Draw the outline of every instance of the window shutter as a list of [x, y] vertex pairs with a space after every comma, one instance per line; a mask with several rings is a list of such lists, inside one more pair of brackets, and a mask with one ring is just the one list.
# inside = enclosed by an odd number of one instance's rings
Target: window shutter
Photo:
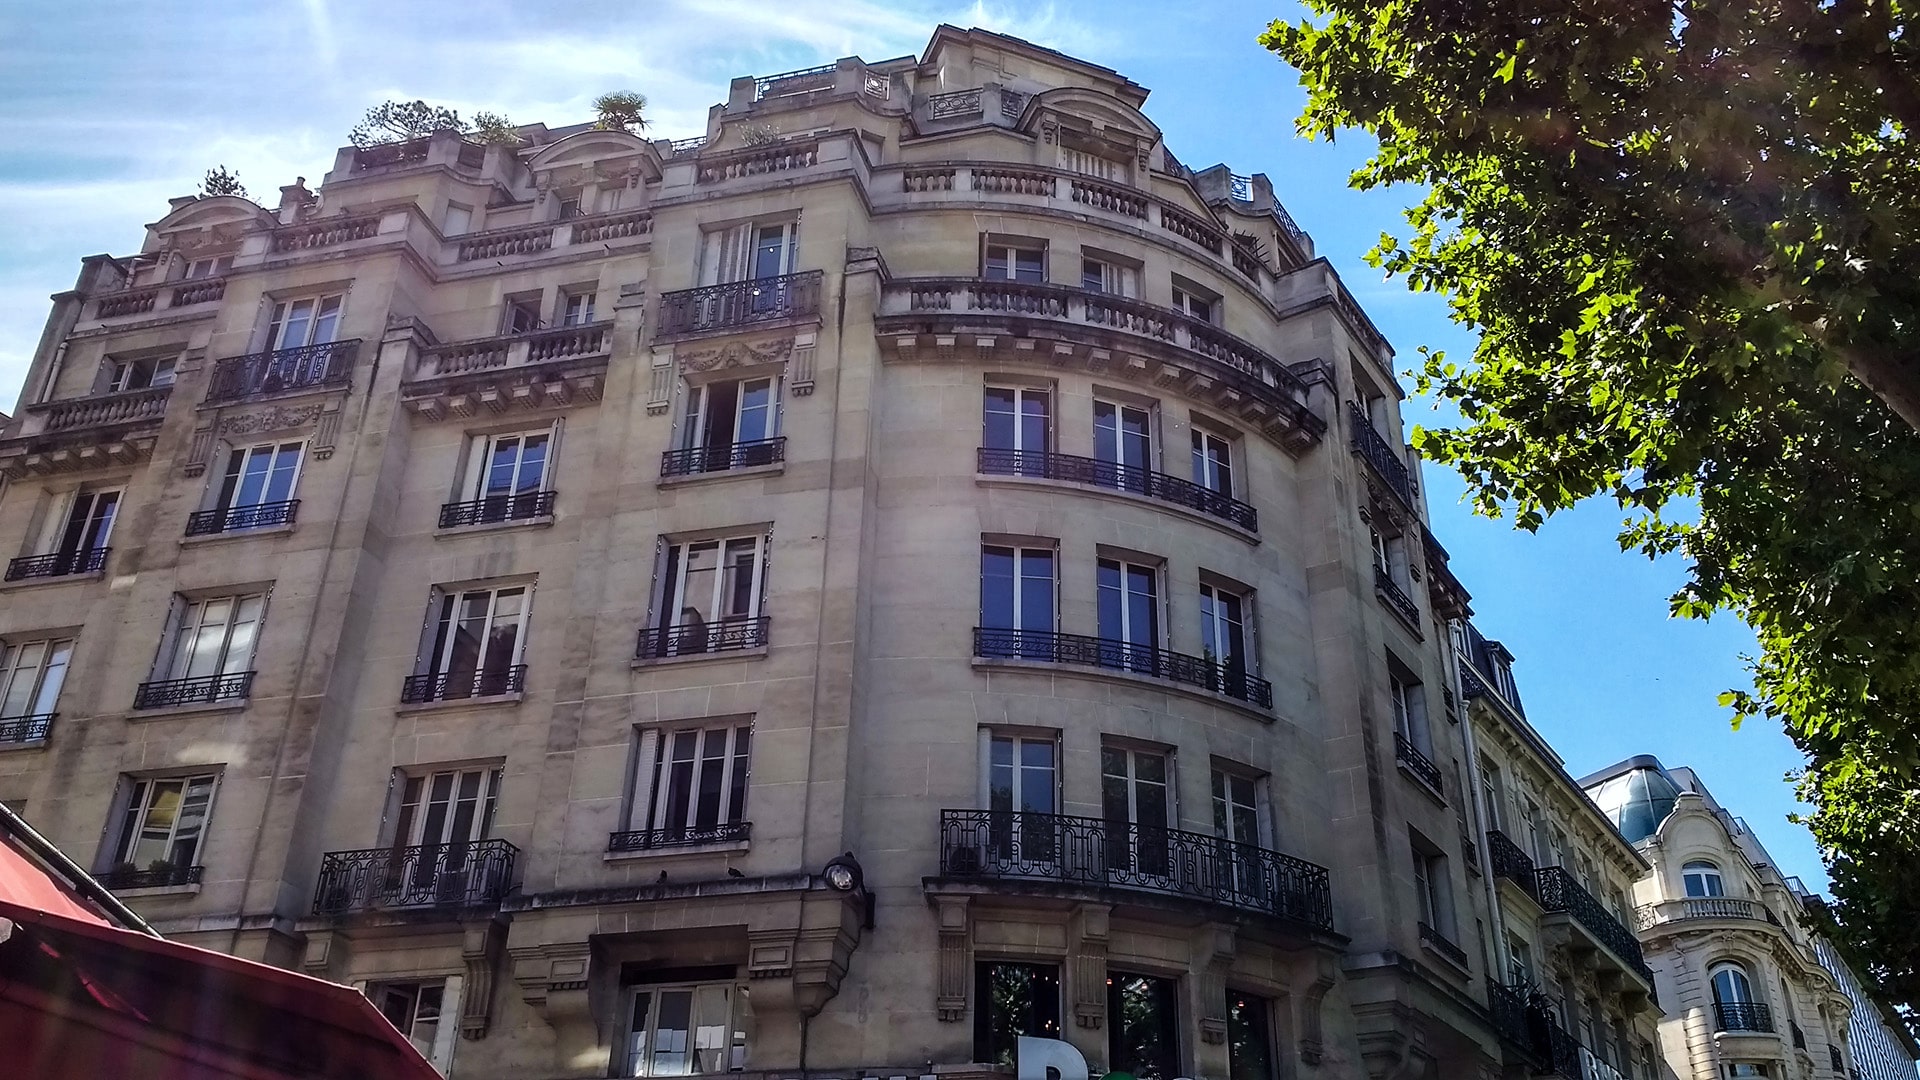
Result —
[[664, 589], [664, 580], [667, 568], [669, 543], [665, 535], [657, 538], [653, 573], [650, 588], [651, 601], [647, 623], [648, 628], [659, 627], [663, 623], [665, 598]]
[[453, 501], [472, 501], [480, 498], [484, 487], [486, 462], [493, 437], [485, 435], [473, 435], [468, 438], [466, 460], [463, 473], [458, 479]]
[[398, 795], [400, 778], [404, 775], [404, 770], [397, 768], [389, 770], [389, 777], [378, 830], [381, 846], [388, 846], [396, 840], [391, 832]]
[[634, 831], [649, 828], [654, 797], [654, 764], [660, 741], [660, 729], [651, 727], [637, 731], [632, 761], [632, 774], [625, 816], [625, 830]]
[[540, 486], [540, 490], [552, 490], [556, 488], [557, 469], [564, 428], [564, 418], [556, 418], [551, 426], [544, 470]]
[[42, 524], [40, 535], [34, 554], [49, 554], [57, 551], [60, 539], [79, 489], [69, 491], [50, 495], [46, 505], [46, 517]]
[[424, 674], [432, 671], [437, 664], [438, 658], [433, 655], [434, 635], [436, 620], [446, 594], [438, 586], [430, 588], [418, 647], [414, 661], [413, 674]]
[[170, 598], [157, 653], [149, 677], [155, 681], [167, 678], [171, 672], [174, 650], [188, 601], [176, 592]]

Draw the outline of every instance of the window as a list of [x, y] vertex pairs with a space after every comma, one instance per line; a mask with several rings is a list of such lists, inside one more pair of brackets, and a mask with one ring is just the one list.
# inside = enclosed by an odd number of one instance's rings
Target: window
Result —
[[449, 202], [443, 217], [441, 233], [447, 237], [462, 235], [472, 230], [472, 208], [462, 204]]
[[1509, 936], [1508, 943], [1509, 958], [1508, 962], [1509, 980], [1513, 986], [1532, 986], [1534, 979], [1534, 964], [1530, 946], [1523, 940], [1517, 937]]
[[1155, 464], [1153, 412], [1149, 408], [1096, 399], [1094, 403], [1094, 444], [1096, 460], [1107, 465], [1098, 476], [1105, 485], [1145, 494], [1148, 490], [1149, 478]]
[[368, 986], [367, 995], [389, 1022], [418, 1049], [422, 1055], [432, 1061], [440, 1027], [444, 990], [444, 980], [426, 982], [377, 983]]
[[[769, 464], [774, 460], [771, 447], [763, 444], [777, 436], [780, 416], [776, 379], [769, 377], [713, 382], [689, 386], [687, 411], [682, 436], [682, 450], [706, 450], [701, 472], [723, 470], [735, 466]], [[735, 453], [736, 446], [744, 448], [740, 454]]]
[[1178, 986], [1174, 979], [1110, 971], [1107, 990], [1108, 1063], [1111, 1070], [1126, 1073], [1143, 1080], [1172, 1080], [1180, 1075]]
[[1029, 867], [1049, 867], [1057, 856], [1058, 839], [1053, 815], [1058, 814], [1058, 746], [1052, 737], [991, 733], [982, 735], [986, 744], [983, 802], [990, 814], [989, 841], [991, 845], [990, 857], [996, 864]]
[[1176, 276], [1172, 288], [1173, 306], [1178, 310], [1203, 322], [1213, 323], [1218, 321], [1220, 302], [1218, 297], [1201, 289], [1197, 286]]
[[640, 735], [636, 789], [628, 817], [632, 830], [646, 832], [640, 847], [742, 839], [749, 774], [752, 729], [750, 722], [667, 731], [647, 730]]
[[[227, 684], [226, 676], [240, 676], [250, 671], [267, 598], [264, 593], [177, 600], [171, 648], [163, 650], [156, 681], [195, 679], [210, 679]], [[232, 686], [223, 686], [215, 692], [215, 697], [245, 697], [247, 689], [246, 680], [234, 680]]]
[[508, 335], [520, 335], [530, 333], [542, 327], [541, 302], [539, 295], [512, 297], [506, 298], [502, 322], [502, 333]]
[[285, 524], [292, 522], [290, 507], [303, 458], [304, 445], [300, 441], [233, 448], [228, 455], [226, 468], [215, 494], [216, 531]]
[[766, 644], [759, 625], [763, 606], [766, 534], [672, 543], [665, 547], [661, 579], [665, 584], [654, 618], [658, 644], [654, 656], [687, 655]]
[[976, 963], [974, 1060], [1011, 1069], [1016, 1063], [1017, 1041], [1020, 1036], [1053, 1039], [1061, 1038], [1060, 973], [1058, 966], [1000, 961], [985, 961]]
[[[400, 789], [391, 842], [395, 847], [460, 848], [490, 836], [502, 771], [499, 766], [411, 773], [399, 774]], [[421, 869], [431, 872], [436, 866], [436, 857], [424, 854], [420, 859]], [[464, 849], [456, 856], [464, 863]]]
[[111, 360], [108, 365], [106, 392], [113, 393], [173, 385], [175, 376], [176, 358], [148, 358]]
[[217, 778], [212, 773], [200, 775], [136, 778], [127, 780], [126, 797], [110, 867], [117, 873], [148, 871], [159, 875], [196, 866]]
[[1549, 857], [1543, 864], [1558, 867], [1564, 867], [1566, 863], [1566, 853], [1568, 849], [1568, 844], [1566, 834], [1558, 825], [1549, 827], [1550, 844]]
[[1227, 498], [1236, 498], [1232, 466], [1231, 439], [1204, 429], [1196, 424], [1191, 430], [1193, 483]]
[[1272, 1022], [1272, 1003], [1267, 999], [1235, 990], [1230, 987], [1226, 990], [1227, 1010], [1227, 1036], [1230, 1070], [1228, 1080], [1276, 1080]]
[[193, 280], [223, 276], [230, 271], [234, 256], [225, 255], [222, 256], [202, 258], [189, 261], [184, 274], [184, 279]]
[[1397, 674], [1389, 674], [1390, 697], [1396, 732], [1423, 755], [1429, 752], [1428, 733], [1424, 691], [1420, 683], [1405, 679]]
[[1250, 775], [1217, 767], [1212, 770], [1211, 781], [1214, 828], [1216, 836], [1227, 841], [1255, 846], [1263, 846], [1264, 838], [1258, 802], [1258, 781]]
[[1107, 258], [1083, 257], [1080, 285], [1085, 291], [1131, 298], [1137, 295], [1137, 273], [1135, 268]]
[[1167, 832], [1172, 817], [1171, 770], [1165, 752], [1106, 745], [1101, 750], [1103, 815], [1107, 839], [1107, 867], [1158, 876], [1167, 874], [1170, 868]]
[[1504, 832], [1504, 801], [1503, 786], [1499, 768], [1483, 756], [1479, 764], [1479, 775], [1487, 829]]
[[626, 1035], [618, 1075], [625, 1077], [661, 1077], [711, 1074], [743, 1069], [746, 1062], [746, 992], [729, 981], [645, 984], [627, 988]]
[[1714, 1000], [1720, 1004], [1734, 1004], [1751, 1003], [1755, 1001], [1750, 980], [1743, 968], [1734, 964], [1719, 964], [1711, 970], [1711, 982]]
[[1766, 1078], [1772, 1075], [1766, 1065], [1757, 1063], [1732, 1063], [1727, 1066], [1727, 1076], [1732, 1080], [1745, 1080], [1745, 1078]]
[[336, 340], [343, 296], [337, 294], [280, 301], [274, 304], [267, 333], [267, 351], [330, 343]]
[[[702, 261], [702, 284], [715, 284], [782, 277], [794, 272], [797, 243], [797, 221], [751, 223], [709, 231], [705, 236], [705, 248]], [[769, 290], [754, 296], [755, 311], [767, 309], [760, 306], [763, 302], [770, 308], [777, 298], [779, 290]]]
[[1027, 386], [990, 386], [985, 387], [983, 395], [983, 416], [982, 467], [987, 471], [1018, 475], [1046, 476], [1048, 471], [1046, 457], [1051, 445], [1050, 404], [1051, 396], [1049, 389]]
[[1397, 583], [1396, 569], [1399, 563], [1397, 538], [1390, 539], [1384, 536], [1370, 525], [1368, 531], [1371, 559], [1376, 575]]
[[1595, 883], [1593, 862], [1585, 853], [1576, 851], [1574, 858], [1576, 878], [1584, 889], [1591, 895], [1598, 896], [1601, 892]]
[[1160, 568], [1103, 557], [1097, 564], [1097, 635], [1100, 640], [1100, 666], [1154, 675], [1159, 673], [1160, 614], [1157, 587]]
[[1037, 242], [1018, 244], [1001, 241], [990, 241], [986, 244], [982, 276], [988, 280], [1010, 281], [1041, 284], [1046, 282], [1045, 263], [1046, 250], [1044, 244]]
[[1204, 658], [1222, 667], [1229, 679], [1235, 679], [1257, 669], [1254, 650], [1250, 646], [1251, 640], [1250, 623], [1251, 601], [1242, 595], [1203, 580], [1199, 587], [1201, 634]]
[[594, 322], [595, 314], [594, 310], [596, 295], [591, 291], [565, 293], [562, 298], [562, 311], [561, 326], [582, 326]]
[[1537, 865], [1547, 865], [1547, 853], [1544, 843], [1544, 833], [1541, 827], [1541, 813], [1539, 805], [1522, 794], [1521, 798], [1523, 803], [1522, 818], [1523, 837], [1525, 850]]
[[[35, 717], [49, 717], [54, 711], [69, 663], [74, 642], [70, 639], [54, 639], [5, 644], [0, 642], [0, 725]], [[44, 729], [39, 733], [9, 734], [5, 726], [0, 726], [0, 741], [28, 740], [44, 737]]]
[[465, 501], [487, 502], [486, 513], [478, 520], [491, 521], [517, 519], [539, 513], [536, 496], [546, 489], [555, 429], [544, 429], [473, 436], [470, 442], [465, 476], [460, 494]]
[[1053, 636], [1056, 625], [1056, 552], [1052, 548], [982, 545], [981, 570], [980, 653], [984, 656], [1016, 656], [1034, 659], [1050, 659], [1053, 655]]
[[524, 683], [523, 661], [531, 588], [523, 584], [505, 587], [447, 591], [437, 589], [430, 603], [427, 627], [428, 646], [417, 673], [403, 690], [403, 702], [422, 702], [517, 693]]
[[569, 195], [563, 195], [558, 198], [558, 219], [567, 220], [581, 216], [582, 210], [582, 200], [581, 193], [576, 192]]
[[64, 504], [52, 514], [40, 549], [55, 556], [53, 575], [99, 572], [109, 544], [123, 492], [116, 489], [88, 489], [84, 488], [66, 495]]
[[1410, 840], [1416, 896], [1421, 923], [1435, 930], [1450, 940], [1453, 935], [1451, 901], [1448, 886], [1445, 856], [1433, 843], [1416, 832], [1410, 832]]
[[1127, 175], [1127, 166], [1122, 162], [1094, 153], [1062, 146], [1059, 158], [1061, 168], [1080, 174], [1105, 180], [1124, 181]]
[[1719, 870], [1715, 864], [1705, 861], [1689, 861], [1683, 865], [1683, 882], [1686, 896], [1697, 898], [1720, 897], [1725, 895], [1723, 880]]

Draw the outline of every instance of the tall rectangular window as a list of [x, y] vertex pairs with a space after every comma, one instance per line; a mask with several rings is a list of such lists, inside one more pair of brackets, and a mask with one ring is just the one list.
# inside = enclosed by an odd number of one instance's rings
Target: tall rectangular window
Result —
[[201, 678], [237, 674], [250, 670], [266, 602], [266, 594], [248, 594], [179, 601], [171, 649], [164, 653], [157, 679], [168, 680]]
[[595, 319], [595, 293], [591, 291], [579, 291], [563, 294], [561, 302], [562, 308], [561, 326], [580, 326], [592, 323]]
[[1103, 819], [1107, 840], [1106, 860], [1108, 869], [1134, 872], [1155, 877], [1165, 876], [1170, 869], [1168, 828], [1172, 819], [1172, 787], [1168, 755], [1161, 751], [1106, 745], [1101, 750]]
[[1159, 673], [1160, 616], [1158, 590], [1159, 568], [1103, 557], [1097, 563], [1097, 623], [1101, 666], [1150, 674]]
[[1049, 867], [1058, 856], [1055, 816], [1058, 812], [1058, 746], [1053, 738], [995, 733], [986, 737], [985, 807], [992, 813], [989, 832], [993, 858], [998, 864], [1031, 867]]
[[490, 837], [502, 771], [499, 766], [402, 773], [398, 804], [395, 812], [392, 842], [396, 847], [463, 845]]
[[1511, 986], [1532, 986], [1535, 978], [1534, 964], [1531, 948], [1527, 942], [1517, 937], [1509, 936], [1508, 943], [1508, 975]]
[[541, 297], [537, 294], [510, 297], [505, 300], [502, 316], [502, 334], [514, 336], [530, 333], [542, 327]]
[[985, 247], [982, 277], [989, 280], [1044, 284], [1046, 280], [1045, 263], [1046, 248], [1042, 242], [1018, 243], [1003, 241], [989, 241]]
[[764, 591], [766, 534], [673, 543], [666, 545], [662, 568], [664, 588], [659, 596], [654, 619], [659, 656], [686, 655], [765, 644], [759, 628]]
[[1193, 483], [1227, 498], [1237, 498], [1232, 463], [1231, 441], [1225, 437], [1197, 426], [1191, 429], [1191, 459]]
[[636, 778], [640, 781], [630, 816], [633, 830], [648, 833], [630, 846], [642, 847], [715, 841], [740, 838], [738, 827], [744, 824], [750, 765], [752, 728], [750, 722], [717, 726], [642, 733]]
[[1125, 297], [1137, 296], [1137, 272], [1134, 267], [1117, 262], [1110, 258], [1083, 257], [1080, 285], [1085, 291], [1102, 294]]
[[[227, 463], [215, 499], [215, 510], [240, 511], [270, 505], [283, 504], [292, 500], [303, 458], [304, 443], [295, 441], [232, 448], [227, 458]], [[257, 522], [252, 516], [236, 516], [229, 528], [243, 528], [258, 524], [277, 524], [281, 521]]]
[[1394, 674], [1389, 676], [1390, 698], [1396, 732], [1403, 736], [1413, 747], [1424, 755], [1431, 753], [1425, 706], [1424, 692], [1420, 684]]
[[472, 226], [472, 207], [461, 204], [449, 202], [442, 219], [442, 235], [449, 237], [462, 235], [470, 231]]
[[[0, 643], [0, 731], [8, 722], [50, 716], [54, 711], [69, 663], [74, 642], [70, 639], [45, 639], [11, 644]], [[8, 735], [0, 733], [0, 741], [8, 740]]]
[[1227, 1037], [1230, 1069], [1229, 1080], [1275, 1080], [1275, 1057], [1272, 1027], [1272, 1003], [1265, 998], [1235, 990], [1227, 988]]
[[1054, 636], [1056, 625], [1056, 551], [1049, 548], [988, 544], [981, 548], [980, 652], [981, 656], [1009, 656], [1049, 660], [1054, 654]]
[[197, 864], [217, 776], [210, 774], [136, 778], [127, 780], [126, 797], [110, 864], [117, 871], [140, 871], [183, 870]]
[[[773, 222], [762, 221], [709, 231], [705, 236], [702, 260], [702, 284], [716, 284], [777, 278], [794, 273], [797, 245], [797, 223], [789, 221]], [[770, 290], [763, 294], [755, 293], [753, 300], [754, 310], [765, 310], [773, 301], [777, 291]]]
[[745, 991], [728, 981], [643, 984], [626, 989], [625, 1033], [618, 1075], [624, 1077], [673, 1077], [724, 1073], [745, 1068], [747, 1049]]
[[1487, 818], [1486, 824], [1489, 829], [1505, 832], [1504, 791], [1499, 768], [1488, 759], [1482, 758], [1479, 765], [1481, 792]]
[[739, 380], [724, 380], [689, 386], [687, 406], [680, 442], [682, 450], [702, 452], [699, 471], [706, 472], [771, 463], [776, 460], [768, 441], [778, 436], [780, 413], [777, 380], [771, 376]]
[[1444, 854], [1434, 845], [1419, 833], [1410, 831], [1410, 845], [1420, 922], [1449, 940], [1453, 938], [1453, 915]]
[[443, 700], [517, 692], [523, 684], [523, 661], [531, 589], [523, 584], [504, 587], [435, 592], [428, 620], [429, 647], [420, 665], [420, 683], [410, 683], [406, 699], [413, 701]]
[[330, 343], [336, 341], [343, 297], [336, 294], [285, 300], [275, 303], [270, 318], [267, 337], [267, 351]]
[[106, 392], [115, 393], [173, 385], [176, 361], [173, 357], [161, 358], [146, 357], [129, 359], [111, 360], [107, 372]]
[[1172, 1080], [1180, 1075], [1178, 986], [1174, 979], [1112, 971], [1108, 979], [1108, 1044], [1110, 1068], [1144, 1080]]
[[[982, 961], [976, 964], [974, 1005], [974, 1060], [1010, 1069], [1016, 1064], [1018, 1039], [1022, 1037], [1061, 1039], [1062, 1029], [1060, 968], [1054, 965], [998, 961]], [[1078, 1076], [1061, 1080], [1080, 1080]]]
[[1258, 781], [1249, 775], [1216, 767], [1211, 777], [1213, 818], [1216, 837], [1227, 841], [1261, 847], [1264, 842], [1257, 796]]
[[1201, 634], [1203, 657], [1220, 668], [1214, 673], [1219, 682], [1214, 689], [1241, 698], [1247, 697], [1246, 676], [1257, 672], [1256, 654], [1252, 646], [1250, 598], [1222, 586], [1203, 580], [1199, 588]]
[[1098, 477], [1107, 486], [1142, 493], [1149, 491], [1149, 477], [1157, 461], [1154, 452], [1154, 427], [1152, 410], [1143, 407], [1096, 399], [1094, 403], [1094, 458], [1106, 466]]
[[1001, 474], [1043, 476], [1048, 474], [1047, 454], [1051, 448], [1051, 394], [1046, 388], [1027, 386], [989, 386], [983, 391], [983, 421], [981, 465], [983, 471]]
[[433, 1060], [441, 1023], [445, 980], [376, 983], [368, 986], [367, 995], [388, 1021], [426, 1058]]
[[84, 488], [71, 495], [62, 512], [53, 518], [53, 525], [41, 549], [56, 556], [55, 574], [89, 573], [99, 571], [103, 552], [108, 548], [124, 494], [121, 490]]

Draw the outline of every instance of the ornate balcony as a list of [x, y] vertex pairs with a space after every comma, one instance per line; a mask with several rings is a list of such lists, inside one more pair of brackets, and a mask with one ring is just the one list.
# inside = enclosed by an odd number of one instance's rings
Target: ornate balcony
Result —
[[1417, 637], [1424, 638], [1421, 626], [1421, 613], [1417, 604], [1393, 579], [1391, 572], [1383, 567], [1375, 566], [1374, 582], [1376, 593], [1385, 605], [1411, 629]]
[[503, 839], [329, 852], [324, 855], [315, 894], [314, 915], [326, 916], [390, 909], [495, 907], [512, 887], [518, 849]]
[[59, 400], [27, 408], [42, 417], [40, 430], [47, 433], [116, 426], [162, 420], [173, 388], [165, 386]]
[[185, 535], [190, 537], [289, 525], [293, 524], [300, 499], [222, 508], [196, 512], [189, 515]]
[[1162, 392], [1169, 388], [1227, 411], [1295, 455], [1320, 442], [1327, 425], [1310, 407], [1307, 386], [1295, 372], [1262, 350], [1216, 326], [1175, 310], [1124, 297], [1062, 286], [962, 278], [900, 278], [884, 285], [874, 332], [887, 359], [917, 362], [974, 362], [987, 364], [1074, 365], [1104, 377], [1125, 379]]
[[1771, 1033], [1776, 1031], [1770, 1008], [1767, 1004], [1756, 1002], [1713, 1002], [1715, 1032], [1742, 1032]]
[[663, 293], [656, 341], [819, 316], [824, 272], [816, 270], [776, 277], [745, 280]]
[[1492, 870], [1496, 878], [1505, 878], [1518, 887], [1522, 892], [1539, 902], [1536, 878], [1536, 869], [1532, 859], [1520, 847], [1498, 830], [1489, 830], [1488, 835], [1488, 853]]
[[540, 519], [552, 516], [558, 492], [548, 490], [520, 492], [515, 494], [490, 496], [478, 500], [442, 504], [437, 526], [442, 529]]
[[206, 398], [207, 403], [235, 401], [257, 396], [304, 390], [343, 388], [349, 385], [360, 342], [357, 338], [222, 359], [215, 365]]
[[1419, 939], [1465, 970], [1469, 965], [1468, 955], [1464, 949], [1447, 937], [1442, 932], [1422, 921], [1418, 926]]
[[1539, 1009], [1534, 1004], [1539, 995], [1533, 986], [1525, 985], [1509, 985], [1490, 983], [1488, 987], [1488, 1007], [1496, 1032], [1510, 1045], [1530, 1057], [1534, 1055], [1536, 1044], [1533, 1028], [1533, 1017]]
[[0, 717], [0, 745], [14, 745], [43, 742], [49, 737], [51, 725], [57, 714], [49, 712], [8, 717]]
[[1545, 867], [1537, 870], [1535, 876], [1542, 909], [1546, 912], [1565, 912], [1599, 945], [1609, 952], [1650, 989], [1653, 984], [1653, 976], [1643, 957], [1641, 945], [1635, 935], [1617, 920], [1562, 867]]
[[638, 662], [686, 656], [765, 648], [768, 644], [770, 616], [759, 616], [658, 628], [642, 628], [639, 632], [635, 658]]
[[599, 400], [613, 345], [612, 322], [600, 322], [433, 346], [423, 350], [402, 388], [402, 398], [408, 410], [434, 421], [449, 415], [464, 418], [519, 409], [535, 410]]
[[949, 809], [941, 812], [940, 869], [942, 876], [1040, 882], [1158, 894], [1178, 899], [1196, 900], [1282, 919], [1314, 930], [1332, 931], [1329, 871], [1314, 864], [1259, 847], [1196, 833], [1087, 818], [1029, 812]]
[[1040, 478], [1086, 484], [1118, 491], [1128, 492], [1218, 518], [1253, 533], [1258, 531], [1258, 517], [1255, 507], [1179, 477], [1092, 458], [1056, 453], [980, 447], [976, 466], [981, 474]]
[[372, 238], [379, 232], [380, 216], [355, 218], [341, 217], [324, 219], [303, 224], [283, 227], [274, 231], [271, 236], [270, 251], [276, 254], [309, 250]]
[[1272, 683], [1238, 668], [1205, 659], [1125, 641], [1054, 632], [975, 627], [974, 632], [974, 654], [975, 658], [1027, 660], [1116, 670], [1195, 687], [1268, 709], [1272, 707]]
[[520, 664], [508, 667], [434, 673], [409, 676], [403, 682], [401, 704], [418, 704], [483, 697], [495, 697], [524, 693], [527, 665]]
[[1644, 931], [1667, 923], [1698, 920], [1763, 920], [1777, 925], [1777, 919], [1759, 903], [1749, 900], [1727, 897], [1687, 897], [1639, 907], [1636, 912], [1637, 928]]
[[226, 702], [244, 702], [250, 695], [251, 684], [256, 673], [252, 671], [236, 673], [147, 682], [137, 687], [133, 708], [137, 710], [220, 704]]
[[103, 572], [111, 547], [95, 548], [20, 557], [9, 560], [3, 579], [9, 582], [35, 579], [97, 574]]
[[751, 833], [751, 822], [735, 822], [703, 827], [691, 827], [615, 832], [609, 835], [608, 852], [635, 852], [687, 846], [748, 841]]
[[145, 868], [126, 866], [114, 868], [98, 875], [96, 879], [110, 890], [124, 890], [188, 886], [201, 884], [204, 871], [203, 866], [176, 866], [162, 862], [158, 862]]
[[662, 454], [661, 477], [676, 477], [721, 472], [780, 463], [785, 459], [786, 436], [778, 436], [773, 438], [723, 445], [668, 451]]
[[1395, 731], [1396, 761], [1419, 781], [1437, 794], [1443, 793], [1443, 778], [1440, 769], [1402, 733]]
[[1366, 413], [1357, 403], [1349, 402], [1348, 406], [1352, 448], [1380, 478], [1400, 501], [1410, 508], [1415, 505], [1411, 473], [1402, 453], [1397, 453], [1376, 430]]

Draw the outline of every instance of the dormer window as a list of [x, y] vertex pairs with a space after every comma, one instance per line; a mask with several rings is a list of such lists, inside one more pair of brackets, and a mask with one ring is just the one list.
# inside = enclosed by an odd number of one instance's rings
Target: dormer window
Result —
[[566, 220], [582, 216], [582, 199], [579, 191], [569, 195], [561, 196], [558, 201], [559, 210], [557, 216], [561, 220]]

